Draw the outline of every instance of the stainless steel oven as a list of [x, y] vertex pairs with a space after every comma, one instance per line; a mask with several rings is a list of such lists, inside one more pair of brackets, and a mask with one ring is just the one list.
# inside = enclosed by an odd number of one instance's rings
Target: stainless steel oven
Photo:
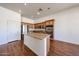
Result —
[[47, 34], [48, 34], [52, 35], [49, 37], [53, 38], [53, 25], [47, 25], [45, 29]]

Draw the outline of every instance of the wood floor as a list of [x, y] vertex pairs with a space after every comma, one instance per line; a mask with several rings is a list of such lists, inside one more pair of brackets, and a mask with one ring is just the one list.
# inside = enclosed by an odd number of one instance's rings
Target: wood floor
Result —
[[[50, 43], [50, 50], [48, 54], [48, 56], [79, 56], [79, 45], [72, 44], [64, 42], [53, 40], [51, 40]], [[27, 47], [23, 44], [23, 40], [19, 41], [16, 41], [6, 44], [0, 46], [0, 56], [36, 56], [36, 54], [34, 53]]]
[[79, 56], [79, 45], [72, 44], [64, 42], [53, 40], [51, 40], [50, 43], [50, 50], [48, 54], [48, 56]]
[[32, 52], [29, 48], [25, 47], [23, 43], [23, 39], [22, 41], [16, 41], [6, 44], [0, 46], [0, 56], [36, 56], [36, 54]]

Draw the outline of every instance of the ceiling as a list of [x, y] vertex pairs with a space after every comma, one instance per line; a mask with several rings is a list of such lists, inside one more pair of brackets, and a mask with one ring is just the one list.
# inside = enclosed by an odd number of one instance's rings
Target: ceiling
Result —
[[[29, 18], [34, 20], [37, 19], [50, 15], [52, 15], [54, 13], [67, 9], [75, 6], [79, 6], [79, 4], [77, 3], [27, 3], [25, 7], [24, 3], [0, 3], [0, 6], [10, 9], [16, 12], [19, 12], [20, 9], [21, 11], [22, 16]], [[40, 13], [39, 15], [37, 14], [38, 10]], [[39, 11], [39, 9], [40, 8], [43, 10], [41, 11]]]

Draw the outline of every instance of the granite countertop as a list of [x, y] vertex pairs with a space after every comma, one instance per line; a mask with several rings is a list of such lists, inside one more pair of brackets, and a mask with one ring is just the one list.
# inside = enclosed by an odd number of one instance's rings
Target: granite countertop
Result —
[[30, 36], [41, 40], [48, 36], [48, 34], [39, 32], [28, 32], [30, 33], [26, 34]]

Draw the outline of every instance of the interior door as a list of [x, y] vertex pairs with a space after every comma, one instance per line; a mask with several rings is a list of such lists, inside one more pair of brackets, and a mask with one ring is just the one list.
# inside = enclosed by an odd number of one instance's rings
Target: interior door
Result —
[[21, 32], [21, 26], [20, 22], [11, 20], [8, 20], [8, 24], [7, 22], [8, 26], [8, 42], [11, 42], [16, 40], [20, 40]]
[[[0, 55], [8, 55], [8, 53], [7, 44], [5, 43], [8, 43], [7, 36], [7, 20], [0, 19]], [[5, 44], [6, 44], [7, 45], [5, 45]]]
[[7, 43], [7, 22], [6, 21], [8, 20], [0, 20], [0, 45]]

